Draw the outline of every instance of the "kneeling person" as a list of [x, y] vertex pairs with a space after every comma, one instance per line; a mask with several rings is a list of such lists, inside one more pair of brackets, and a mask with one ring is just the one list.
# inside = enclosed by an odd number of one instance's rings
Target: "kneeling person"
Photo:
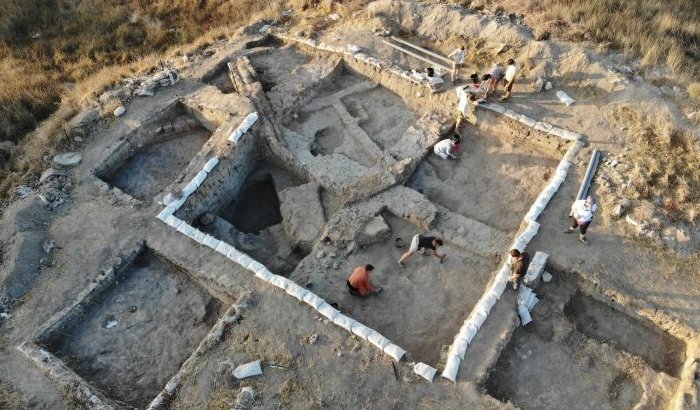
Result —
[[413, 237], [409, 250], [401, 256], [401, 257], [397, 262], [401, 269], [405, 267], [404, 261], [406, 260], [418, 251], [425, 252], [432, 249], [432, 254], [440, 260], [440, 263], [442, 263], [446, 255], [438, 253], [438, 248], [444, 244], [442, 240], [432, 236], [425, 236], [418, 234]]
[[444, 159], [459, 159], [460, 142], [461, 138], [458, 134], [454, 134], [451, 139], [445, 139], [437, 143], [434, 147], [434, 153]]
[[349, 293], [355, 296], [367, 296], [371, 294], [377, 294], [383, 291], [381, 287], [374, 288], [371, 282], [370, 277], [371, 272], [374, 270], [374, 266], [368, 263], [365, 267], [357, 267], [352, 273], [347, 281], [347, 285], [349, 290]]

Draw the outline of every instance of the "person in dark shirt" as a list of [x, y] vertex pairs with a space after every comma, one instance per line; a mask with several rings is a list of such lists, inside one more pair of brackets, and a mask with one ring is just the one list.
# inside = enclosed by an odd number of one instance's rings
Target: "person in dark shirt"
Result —
[[510, 251], [510, 256], [512, 257], [511, 270], [512, 274], [509, 278], [509, 280], [512, 284], [514, 290], [518, 289], [520, 279], [525, 275], [529, 261], [529, 255], [525, 252], [521, 252], [515, 248]]
[[442, 240], [432, 236], [426, 236], [418, 234], [413, 237], [409, 250], [401, 256], [401, 257], [397, 262], [401, 268], [405, 268], [404, 261], [411, 257], [414, 254], [419, 251], [424, 253], [432, 250], [432, 254], [440, 260], [440, 263], [442, 263], [446, 255], [442, 254], [442, 255], [438, 252], [438, 248], [444, 244]]

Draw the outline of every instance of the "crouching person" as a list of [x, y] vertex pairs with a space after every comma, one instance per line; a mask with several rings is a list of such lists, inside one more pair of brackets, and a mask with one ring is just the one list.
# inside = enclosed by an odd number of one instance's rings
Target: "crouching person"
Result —
[[434, 147], [434, 153], [440, 157], [444, 159], [459, 159], [460, 144], [461, 138], [458, 134], [454, 134], [451, 139], [445, 139], [437, 143]]
[[354, 270], [347, 281], [348, 290], [351, 295], [363, 297], [373, 294], [377, 294], [381, 292], [383, 288], [379, 287], [375, 288], [372, 284], [370, 278], [371, 273], [374, 269], [374, 265], [368, 264], [367, 265], [358, 267]]

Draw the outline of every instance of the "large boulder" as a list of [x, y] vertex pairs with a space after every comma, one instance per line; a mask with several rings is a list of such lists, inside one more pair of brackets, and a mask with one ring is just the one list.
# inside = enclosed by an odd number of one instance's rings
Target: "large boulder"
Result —
[[305, 251], [310, 251], [314, 243], [321, 233], [326, 224], [325, 212], [320, 197], [320, 186], [313, 182], [302, 185], [285, 189], [279, 193], [280, 207], [285, 232], [295, 248]]

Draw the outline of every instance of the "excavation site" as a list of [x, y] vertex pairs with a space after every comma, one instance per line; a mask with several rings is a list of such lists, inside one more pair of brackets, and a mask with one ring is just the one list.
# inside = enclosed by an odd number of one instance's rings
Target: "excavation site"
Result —
[[[80, 151], [52, 158], [53, 167], [38, 178], [36, 192], [6, 206], [1, 223], [0, 262], [3, 291], [0, 345], [0, 387], [8, 389], [0, 407], [51, 409], [465, 408], [544, 409], [689, 409], [698, 407], [700, 289], [694, 272], [697, 255], [679, 219], [640, 219], [655, 205], [629, 193], [643, 174], [621, 136], [633, 114], [618, 107], [644, 97], [645, 84], [601, 63], [579, 44], [543, 39], [505, 13], [498, 16], [452, 4], [382, 0], [365, 2], [353, 12], [338, 4], [332, 17], [316, 15], [312, 26], [296, 26], [298, 10], [283, 11], [279, 20], [260, 20], [229, 35], [214, 36], [110, 87], [98, 97], [100, 115], [80, 114]], [[466, 63], [456, 62], [459, 56], [461, 43], [468, 45]], [[671, 209], [662, 197], [656, 205]]]

